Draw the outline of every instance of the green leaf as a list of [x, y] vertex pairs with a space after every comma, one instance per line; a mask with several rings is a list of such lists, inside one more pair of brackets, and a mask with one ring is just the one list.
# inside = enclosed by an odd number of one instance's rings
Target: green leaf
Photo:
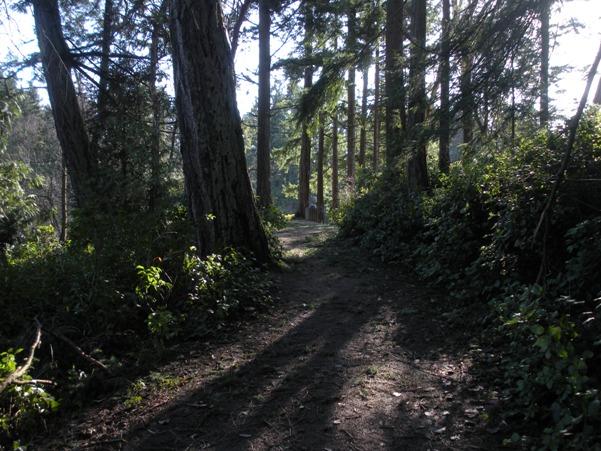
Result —
[[542, 335], [543, 334], [545, 330], [543, 326], [538, 324], [531, 326], [531, 329], [532, 333], [538, 336]]

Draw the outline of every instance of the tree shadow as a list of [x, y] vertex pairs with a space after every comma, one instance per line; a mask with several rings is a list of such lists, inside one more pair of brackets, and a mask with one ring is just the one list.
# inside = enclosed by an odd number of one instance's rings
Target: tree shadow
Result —
[[286, 293], [291, 293], [287, 301], [297, 309], [295, 317], [290, 318], [287, 329], [267, 347], [255, 342], [256, 352], [248, 362], [232, 368], [156, 414], [148, 423], [123, 436], [128, 443], [125, 449], [200, 449], [207, 447], [226, 450], [247, 449], [265, 449], [280, 446], [296, 449], [321, 449], [331, 441], [336, 423], [333, 413], [333, 406], [342, 399], [342, 391], [353, 382], [349, 369], [361, 364], [356, 355], [346, 352], [348, 345], [379, 311], [382, 306], [370, 298], [365, 280], [352, 276], [356, 269], [348, 270], [348, 255], [332, 255], [330, 250], [317, 250], [310, 259], [314, 267], [303, 274], [312, 280], [295, 279], [296, 272], [282, 275], [283, 283], [287, 283]]
[[466, 390], [457, 368], [458, 356], [444, 354], [444, 339], [430, 339], [440, 332], [441, 324], [433, 320], [431, 299], [423, 287], [413, 285], [394, 268], [366, 260], [364, 254], [346, 243], [331, 239], [324, 242], [314, 237], [325, 229], [317, 228], [290, 239], [312, 240], [313, 252], [294, 256], [288, 269], [276, 275], [282, 298], [275, 312], [262, 322], [244, 324], [237, 336], [231, 335], [217, 346], [198, 346], [202, 355], [195, 357], [190, 383], [173, 398], [157, 405], [143, 415], [143, 422], [133, 425], [114, 443], [107, 441], [97, 447], [86, 445], [86, 449], [162, 450], [246, 450], [291, 449], [295, 450], [374, 449], [400, 450], [407, 449], [472, 449], [474, 441], [467, 436], [463, 414], [474, 405], [459, 390]]

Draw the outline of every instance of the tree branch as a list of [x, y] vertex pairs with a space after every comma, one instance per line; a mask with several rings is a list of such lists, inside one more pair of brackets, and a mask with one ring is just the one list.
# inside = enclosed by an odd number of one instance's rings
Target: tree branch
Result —
[[[533, 243], [545, 219], [550, 219], [550, 215], [554, 204], [558, 194], [559, 188], [562, 182], [570, 160], [578, 126], [588, 99], [592, 84], [601, 60], [601, 45], [588, 75], [586, 87], [578, 107], [577, 111], [570, 124], [570, 129], [565, 152], [553, 186], [544, 209], [534, 232]], [[541, 282], [546, 255], [543, 256], [541, 270], [537, 278], [537, 285]], [[543, 244], [543, 250], [547, 247]], [[546, 250], [542, 252], [546, 254]]]
[[47, 331], [52, 335], [60, 339], [68, 345], [76, 354], [89, 363], [93, 366], [98, 367], [108, 375], [110, 376], [113, 374], [109, 367], [108, 367], [101, 362], [88, 355], [79, 347], [72, 341], [63, 335]]
[[19, 379], [28, 371], [32, 364], [34, 359], [35, 349], [39, 346], [41, 337], [42, 328], [40, 323], [36, 320], [37, 325], [36, 328], [36, 333], [34, 341], [30, 348], [28, 357], [24, 365], [20, 366], [12, 373], [6, 376], [0, 383], [0, 394], [10, 385], [18, 382]]

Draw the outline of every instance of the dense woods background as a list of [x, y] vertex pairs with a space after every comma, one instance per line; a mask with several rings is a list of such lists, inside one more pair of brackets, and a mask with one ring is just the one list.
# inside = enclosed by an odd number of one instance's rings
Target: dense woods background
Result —
[[[601, 296], [601, 111], [583, 100], [573, 117], [561, 117], [549, 89], [569, 67], [550, 67], [550, 52], [578, 23], [557, 21], [564, 2], [551, 0], [347, 0], [334, 2], [302, 1], [74, 1], [36, 0], [4, 3], [3, 25], [17, 12], [33, 16], [39, 51], [27, 56], [8, 55], [0, 67], [0, 306], [0, 382], [2, 443], [16, 443], [45, 416], [85, 404], [97, 390], [107, 390], [106, 376], [123, 371], [128, 362], [149, 363], [173, 339], [205, 337], [230, 318], [244, 318], [272, 303], [264, 272], [282, 258], [272, 230], [285, 224], [284, 213], [301, 217], [314, 210], [316, 220], [337, 222], [342, 234], [385, 261], [405, 266], [458, 301], [457, 319], [479, 330], [495, 352], [486, 353], [492, 376], [508, 405], [504, 414], [515, 430], [507, 445], [552, 449], [592, 449], [599, 446], [599, 388], [601, 331], [597, 317]], [[235, 97], [237, 79], [234, 70], [235, 53], [243, 41], [257, 41], [257, 106], [240, 118]], [[590, 56], [591, 68], [581, 90], [593, 93], [600, 54]], [[30, 69], [45, 92], [21, 85], [19, 75]], [[289, 56], [272, 61], [273, 46], [285, 43]]]

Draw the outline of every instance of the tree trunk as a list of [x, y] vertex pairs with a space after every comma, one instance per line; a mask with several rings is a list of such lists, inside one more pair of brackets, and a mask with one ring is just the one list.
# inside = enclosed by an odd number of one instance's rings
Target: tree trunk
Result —
[[540, 16], [541, 24], [541, 61], [540, 74], [541, 82], [540, 105], [540, 126], [544, 128], [548, 128], [549, 118], [549, 63], [550, 41], [550, 33], [549, 29], [551, 0], [543, 0], [541, 4], [541, 12]]
[[379, 39], [376, 43], [375, 58], [374, 91], [373, 118], [373, 155], [372, 166], [374, 171], [378, 169], [380, 157], [380, 78], [380, 50]]
[[61, 176], [61, 224], [60, 237], [59, 239], [61, 243], [66, 243], [67, 239], [68, 208], [68, 176], [66, 164], [64, 156], [61, 159], [61, 167], [62, 171]]
[[[347, 104], [348, 108], [347, 123], [347, 186], [352, 189], [355, 182], [355, 172], [356, 128], [356, 72], [354, 66], [351, 66], [348, 71], [347, 90]], [[356, 46], [356, 14], [355, 7], [351, 6], [348, 16], [347, 26], [348, 30], [347, 35], [347, 51], [354, 54]]]
[[386, 5], [386, 19], [385, 36], [386, 40], [385, 53], [385, 84], [386, 106], [386, 163], [388, 167], [392, 167], [397, 159], [401, 155], [403, 147], [402, 133], [406, 128], [404, 77], [402, 67], [403, 63], [404, 5], [404, 0], [387, 0]]
[[257, 162], [257, 188], [258, 204], [260, 208], [265, 208], [272, 204], [271, 183], [270, 131], [270, 72], [271, 66], [270, 43], [270, 10], [269, 6], [270, 0], [259, 0], [259, 74], [258, 97]]
[[267, 263], [272, 261], [265, 233], [258, 214], [246, 166], [241, 121], [236, 102], [234, 68], [229, 45], [222, 19], [222, 11], [218, 0], [172, 0], [170, 6], [170, 32], [172, 43], [174, 78], [178, 119], [181, 132], [181, 148], [184, 172], [191, 216], [196, 228], [199, 254], [203, 256], [220, 251], [227, 247], [245, 248], [251, 251], [260, 263]]
[[463, 135], [462, 140], [464, 144], [468, 145], [472, 143], [473, 139], [474, 117], [474, 106], [472, 86], [471, 75], [471, 69], [473, 58], [471, 55], [466, 55], [462, 57], [460, 82], [462, 109], [462, 127]]
[[368, 86], [368, 80], [369, 70], [367, 67], [363, 72], [362, 102], [361, 107], [361, 125], [360, 132], [359, 155], [358, 163], [361, 168], [365, 167], [367, 148], [367, 108]]
[[427, 161], [427, 143], [419, 126], [425, 122], [427, 106], [426, 83], [426, 66], [425, 55], [426, 33], [427, 0], [412, 0], [412, 39], [410, 73], [409, 125], [413, 138], [413, 146], [412, 153], [407, 162], [407, 174], [409, 189], [424, 189], [428, 187]]
[[450, 0], [442, 0], [442, 8], [443, 12], [442, 21], [441, 51], [440, 70], [441, 87], [440, 114], [439, 163], [439, 170], [444, 174], [448, 174], [450, 167], [450, 92], [450, 44], [449, 40], [450, 34]]
[[[152, 23], [152, 30], [150, 48], [150, 60], [149, 93], [152, 106], [151, 157], [151, 185], [149, 195], [149, 207], [151, 212], [155, 210], [160, 196], [161, 174], [160, 162], [161, 134], [160, 126], [161, 122], [161, 111], [162, 111], [157, 84], [157, 75], [159, 64], [159, 38], [162, 24], [157, 21]], [[163, 0], [160, 7], [160, 15], [162, 18], [168, 0]]]
[[[308, 132], [308, 126], [306, 122], [302, 124], [301, 147], [301, 152], [299, 164], [298, 206], [295, 216], [301, 218], [305, 216], [305, 212], [309, 205], [310, 187], [311, 139]], [[305, 56], [309, 61], [313, 51], [312, 45], [313, 22], [313, 15], [310, 7], [307, 4], [305, 18], [305, 40], [304, 44], [305, 48]], [[305, 68], [304, 77], [304, 86], [305, 92], [311, 88], [313, 76], [313, 68], [310, 64]]]
[[74, 84], [71, 75], [71, 70], [74, 66], [74, 61], [63, 35], [57, 0], [32, 0], [36, 31], [44, 73], [57, 134], [65, 160], [74, 194], [76, 205], [82, 207], [91, 204], [95, 193], [93, 187], [97, 174], [97, 161], [91, 146], [79, 104]]
[[324, 222], [324, 170], [325, 148], [325, 124], [324, 126], [325, 116], [322, 112], [320, 115], [320, 125], [318, 135], [317, 169], [317, 200], [316, 204], [318, 213], [318, 222]]
[[109, 97], [108, 78], [110, 66], [110, 55], [113, 39], [114, 18], [115, 14], [114, 4], [114, 0], [105, 0], [105, 8], [103, 18], [102, 41], [102, 54], [100, 62], [100, 73], [98, 83], [99, 87], [97, 104], [98, 110], [98, 114], [101, 125], [109, 114], [107, 110]]
[[334, 110], [332, 118], [332, 175], [331, 179], [332, 185], [332, 209], [337, 209], [340, 207], [339, 188], [338, 148], [339, 137], [338, 132], [338, 114], [337, 110]]

